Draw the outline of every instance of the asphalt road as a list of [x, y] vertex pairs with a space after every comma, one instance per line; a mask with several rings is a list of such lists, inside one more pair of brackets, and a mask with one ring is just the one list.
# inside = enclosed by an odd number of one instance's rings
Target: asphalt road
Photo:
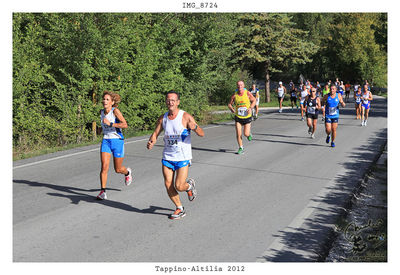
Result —
[[110, 169], [108, 183], [108, 201], [94, 200], [99, 191], [99, 145], [86, 147], [15, 162], [13, 164], [13, 261], [18, 262], [223, 262], [312, 261], [318, 259], [321, 249], [336, 216], [354, 188], [387, 139], [387, 101], [382, 98], [374, 98], [368, 127], [362, 127], [355, 117], [353, 100], [341, 111], [335, 149], [325, 143], [324, 123], [319, 119], [315, 140], [309, 137], [305, 122], [301, 122], [299, 110], [286, 109], [280, 114], [273, 110], [262, 110], [260, 118], [252, 124], [253, 142], [244, 141], [245, 154], [236, 156], [237, 147], [233, 122], [205, 126], [205, 138], [192, 137], [193, 163], [188, 174], [197, 181], [198, 196], [195, 201], [189, 202], [185, 193], [180, 194], [188, 215], [182, 219], [173, 221], [166, 218], [175, 208], [165, 192], [161, 170], [162, 137], [151, 151], [146, 149], [147, 136], [128, 139], [125, 146], [126, 156], [124, 164], [133, 168], [134, 182], [129, 188], [123, 185], [123, 177]]

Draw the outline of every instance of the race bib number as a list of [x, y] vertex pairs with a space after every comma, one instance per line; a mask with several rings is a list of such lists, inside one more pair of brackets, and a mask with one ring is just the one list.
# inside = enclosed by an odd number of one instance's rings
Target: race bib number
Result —
[[238, 115], [241, 116], [247, 116], [248, 113], [248, 109], [245, 107], [239, 107], [238, 110]]
[[356, 98], [356, 103], [359, 103], [357, 104], [361, 103], [361, 99], [360, 98]]
[[363, 99], [363, 104], [368, 104], [369, 102], [369, 100]]
[[315, 114], [316, 109], [317, 108], [313, 107], [308, 106], [307, 112], [310, 114]]
[[336, 115], [337, 113], [337, 107], [329, 107], [328, 111], [329, 115]]
[[168, 139], [167, 142], [168, 147], [169, 146], [173, 146], [178, 144], [178, 140], [176, 139]]

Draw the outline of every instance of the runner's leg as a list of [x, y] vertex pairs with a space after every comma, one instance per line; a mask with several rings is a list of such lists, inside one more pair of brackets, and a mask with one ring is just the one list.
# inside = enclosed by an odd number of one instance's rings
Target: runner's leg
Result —
[[236, 135], [237, 139], [237, 140], [239, 147], [243, 147], [242, 134], [242, 126], [239, 122], [235, 122]]
[[181, 192], [187, 191], [189, 187], [189, 185], [186, 180], [187, 180], [189, 168], [189, 164], [188, 166], [183, 167], [176, 170], [175, 173], [176, 174], [175, 181], [175, 185], [176, 191]]
[[182, 206], [177, 190], [175, 189], [174, 182], [174, 172], [171, 168], [165, 167], [167, 166], [162, 165], [162, 171], [164, 179], [165, 186], [169, 197], [176, 207], [181, 206]]
[[333, 142], [335, 141], [337, 129], [338, 123], [332, 123], [332, 128], [331, 126], [332, 130], [331, 141]]
[[101, 152], [101, 169], [100, 176], [101, 188], [105, 189], [106, 187], [107, 180], [109, 167], [111, 156], [111, 154], [106, 152]]
[[116, 173], [124, 174], [124, 175], [128, 174], [128, 171], [126, 167], [122, 165], [124, 158], [115, 158], [114, 156], [114, 169]]
[[248, 123], [244, 125], [244, 136], [249, 137], [251, 133], [251, 123]]

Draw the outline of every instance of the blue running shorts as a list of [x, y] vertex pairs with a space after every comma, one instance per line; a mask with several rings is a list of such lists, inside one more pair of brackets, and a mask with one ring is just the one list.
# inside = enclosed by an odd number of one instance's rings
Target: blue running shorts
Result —
[[325, 117], [325, 123], [338, 123], [339, 118], [331, 118]]
[[364, 104], [363, 102], [361, 106], [365, 108], [366, 109], [370, 109], [370, 103]]
[[162, 159], [162, 165], [166, 166], [166, 167], [170, 168], [174, 171], [178, 170], [180, 168], [185, 167], [189, 165], [189, 166], [191, 165], [191, 161], [190, 160], [180, 161], [171, 161]]
[[112, 154], [115, 158], [123, 158], [124, 156], [124, 140], [122, 139], [103, 139], [101, 146], [101, 152], [104, 152]]

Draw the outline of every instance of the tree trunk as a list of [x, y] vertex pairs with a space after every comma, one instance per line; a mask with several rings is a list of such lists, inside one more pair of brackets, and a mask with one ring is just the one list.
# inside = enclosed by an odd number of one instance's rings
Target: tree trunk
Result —
[[269, 68], [268, 64], [266, 64], [265, 71], [265, 102], [267, 102], [267, 103], [271, 101], [270, 98], [270, 79]]

